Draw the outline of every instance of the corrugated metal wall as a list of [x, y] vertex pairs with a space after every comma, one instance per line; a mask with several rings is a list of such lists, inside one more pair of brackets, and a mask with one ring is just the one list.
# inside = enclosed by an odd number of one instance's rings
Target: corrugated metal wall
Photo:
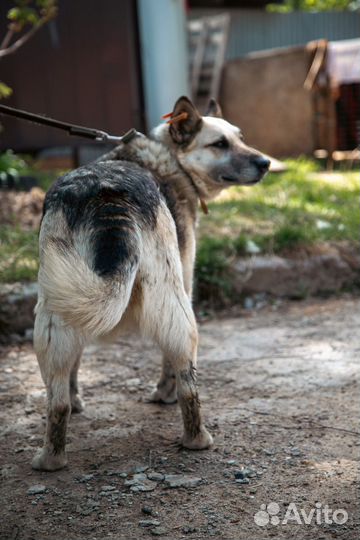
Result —
[[[333, 41], [360, 37], [360, 12], [327, 12], [317, 13], [295, 12], [287, 14], [275, 14], [260, 10], [231, 9], [231, 26], [227, 54], [227, 59], [236, 59], [251, 52], [281, 47], [305, 44], [310, 41], [323, 38]], [[191, 17], [205, 16], [224, 12], [224, 10], [205, 10], [195, 9], [191, 11]]]

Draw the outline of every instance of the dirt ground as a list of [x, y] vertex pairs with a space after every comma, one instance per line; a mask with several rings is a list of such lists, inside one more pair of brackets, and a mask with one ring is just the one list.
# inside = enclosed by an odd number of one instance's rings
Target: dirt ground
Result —
[[[198, 367], [199, 383], [206, 423], [215, 439], [214, 448], [201, 452], [182, 451], [174, 442], [182, 434], [179, 406], [150, 404], [145, 401], [157, 379], [160, 366], [160, 353], [149, 344], [126, 338], [106, 348], [89, 347], [84, 356], [80, 376], [86, 408], [83, 414], [72, 416], [68, 436], [69, 465], [62, 472], [46, 473], [31, 471], [30, 462], [36, 448], [41, 444], [44, 430], [45, 394], [34, 354], [30, 344], [1, 350], [0, 522], [1, 540], [61, 539], [78, 540], [165, 538], [260, 540], [269, 538], [302, 539], [359, 538], [359, 511], [357, 499], [359, 447], [359, 390], [357, 382], [359, 357], [360, 298], [343, 297], [335, 299], [299, 302], [245, 313], [238, 317], [210, 321], [200, 325], [201, 342]], [[173, 481], [186, 485], [170, 488]], [[325, 504], [331, 509], [325, 516]]]

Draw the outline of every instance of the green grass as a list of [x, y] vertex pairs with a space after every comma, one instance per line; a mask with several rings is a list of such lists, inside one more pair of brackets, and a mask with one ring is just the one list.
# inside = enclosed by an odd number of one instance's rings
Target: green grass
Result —
[[264, 250], [277, 252], [289, 247], [297, 246], [301, 243], [309, 243], [332, 240], [351, 240], [358, 241], [360, 220], [359, 205], [359, 173], [353, 172], [320, 173], [315, 163], [306, 159], [287, 160], [288, 169], [285, 173], [269, 174], [262, 183], [251, 187], [235, 187], [223, 192], [221, 196], [209, 206], [211, 215], [201, 217], [199, 237], [213, 237], [235, 239], [240, 235], [259, 243]]
[[35, 231], [25, 231], [9, 226], [0, 226], [0, 282], [4, 282], [27, 281], [36, 279], [38, 267], [38, 233]]
[[[199, 294], [204, 290], [222, 291], [221, 295], [228, 296], [232, 294], [229, 276], [229, 263], [239, 256], [247, 256], [251, 251], [249, 241], [254, 242], [260, 253], [283, 253], [316, 243], [345, 240], [355, 243], [359, 242], [360, 217], [359, 206], [359, 172], [337, 172], [330, 174], [320, 171], [318, 166], [310, 159], [287, 160], [288, 171], [278, 174], [269, 174], [260, 185], [234, 188], [223, 192], [220, 197], [209, 205], [210, 215], [200, 216], [196, 270]], [[18, 228], [2, 226], [0, 233], [0, 281], [5, 282], [36, 279], [37, 271], [37, 231], [23, 231]]]
[[222, 287], [222, 294], [231, 294], [229, 274], [230, 263], [236, 256], [250, 254], [255, 250], [250, 250], [249, 241], [253, 242], [259, 253], [284, 253], [317, 243], [341, 241], [346, 240], [358, 244], [360, 227], [359, 194], [359, 172], [339, 172], [331, 173], [321, 172], [319, 166], [311, 160], [300, 158], [286, 161], [288, 168], [287, 172], [268, 174], [262, 183], [251, 187], [234, 187], [222, 193], [220, 197], [209, 205], [210, 214], [200, 218], [196, 271], [200, 298], [204, 288], [208, 287], [210, 293], [217, 286]]

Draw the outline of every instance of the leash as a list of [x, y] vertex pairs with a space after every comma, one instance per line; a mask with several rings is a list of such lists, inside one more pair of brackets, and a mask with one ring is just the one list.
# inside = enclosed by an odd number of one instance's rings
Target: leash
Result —
[[135, 128], [131, 129], [122, 136], [114, 136], [100, 130], [85, 127], [56, 120], [43, 115], [32, 113], [0, 104], [0, 114], [18, 118], [35, 123], [67, 131], [69, 135], [87, 138], [99, 142], [107, 142], [115, 144], [130, 142], [133, 138], [139, 134]]
[[[103, 131], [60, 121], [43, 115], [32, 113], [19, 109], [0, 104], [0, 115], [5, 115], [14, 117], [31, 122], [67, 131], [69, 135], [91, 139], [97, 142], [108, 142], [116, 145], [121, 143], [126, 144], [130, 142], [135, 136], [142, 135], [134, 128], [131, 129], [122, 136], [113, 136]], [[168, 124], [187, 119], [188, 113], [184, 112], [173, 118], [172, 113], [163, 116], [163, 118], [169, 118]], [[199, 198], [201, 208], [204, 214], [208, 214], [209, 211], [207, 205], [200, 195], [196, 186], [193, 184]]]

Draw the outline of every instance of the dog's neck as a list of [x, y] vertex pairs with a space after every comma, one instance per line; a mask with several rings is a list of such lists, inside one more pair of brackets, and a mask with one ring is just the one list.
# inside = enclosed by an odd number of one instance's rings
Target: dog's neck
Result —
[[160, 185], [170, 185], [176, 192], [182, 205], [187, 205], [195, 221], [196, 217], [196, 211], [199, 200], [206, 199], [201, 190], [199, 190], [197, 181], [189, 174], [184, 170], [174, 153], [170, 151], [164, 143], [140, 136], [135, 138], [127, 144], [122, 144], [100, 158], [99, 161], [110, 160], [121, 160], [134, 162], [151, 171]]
[[203, 176], [197, 174], [195, 170], [190, 171], [184, 166], [182, 158], [183, 154], [182, 149], [179, 150], [178, 145], [173, 140], [168, 129], [167, 124], [161, 124], [153, 129], [150, 135], [151, 139], [160, 142], [169, 151], [175, 156], [178, 163], [181, 168], [186, 171], [192, 182], [195, 188], [200, 201], [203, 205], [205, 201], [213, 200], [220, 193], [221, 189], [220, 187], [211, 182], [206, 182]]

